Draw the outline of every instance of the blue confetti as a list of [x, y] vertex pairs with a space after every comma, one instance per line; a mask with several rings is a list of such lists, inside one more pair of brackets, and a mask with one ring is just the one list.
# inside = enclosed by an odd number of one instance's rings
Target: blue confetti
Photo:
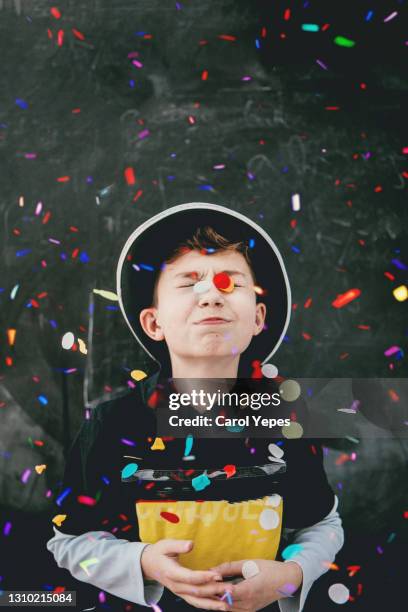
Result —
[[28, 103], [22, 99], [17, 98], [15, 101], [18, 106], [23, 109], [27, 109], [28, 107]]
[[149, 271], [154, 271], [154, 267], [153, 266], [141, 263], [138, 264], [140, 268]]
[[128, 478], [132, 476], [138, 469], [138, 464], [134, 463], [128, 463], [122, 470], [121, 474], [122, 478]]
[[190, 455], [191, 450], [192, 450], [194, 439], [192, 435], [190, 434], [186, 437], [185, 444], [184, 456], [186, 456]]
[[48, 401], [46, 397], [42, 395], [39, 395], [38, 397], [38, 401], [39, 400], [41, 404], [46, 405], [48, 404]]
[[193, 488], [197, 491], [201, 491], [202, 490], [211, 484], [211, 482], [207, 475], [208, 474], [202, 474], [192, 479], [192, 484]]
[[71, 493], [72, 490], [73, 489], [68, 487], [68, 488], [64, 490], [61, 494], [56, 500], [56, 504], [59, 506], [61, 506], [62, 501]]
[[301, 551], [303, 547], [301, 545], [297, 544], [293, 544], [288, 546], [282, 551], [282, 558], [286, 560], [293, 558], [296, 555]]
[[251, 238], [249, 241], [249, 248], [253, 248], [255, 245], [255, 239]]

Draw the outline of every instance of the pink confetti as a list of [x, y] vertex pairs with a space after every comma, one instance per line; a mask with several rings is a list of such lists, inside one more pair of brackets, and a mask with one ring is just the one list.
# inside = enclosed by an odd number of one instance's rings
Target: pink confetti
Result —
[[389, 15], [384, 19], [384, 23], [388, 22], [395, 18], [398, 14], [398, 13], [399, 12], [395, 11]]
[[27, 468], [23, 473], [21, 479], [21, 483], [22, 481], [25, 485], [30, 475], [32, 471], [31, 469]]

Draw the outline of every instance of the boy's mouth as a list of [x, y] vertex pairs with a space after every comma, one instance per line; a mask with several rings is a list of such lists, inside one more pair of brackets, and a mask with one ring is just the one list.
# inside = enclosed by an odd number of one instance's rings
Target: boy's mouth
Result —
[[225, 324], [231, 322], [229, 321], [231, 320], [220, 317], [207, 317], [203, 319], [195, 323], [195, 324], [206, 325], [210, 325]]

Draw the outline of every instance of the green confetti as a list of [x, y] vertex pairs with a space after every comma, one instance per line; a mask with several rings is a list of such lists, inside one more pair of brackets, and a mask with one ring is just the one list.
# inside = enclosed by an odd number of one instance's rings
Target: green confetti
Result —
[[349, 39], [342, 36], [336, 36], [334, 39], [334, 43], [340, 46], [346, 47], [349, 48], [354, 47], [356, 43], [353, 41]]
[[80, 566], [87, 574], [89, 577], [88, 569], [87, 571], [88, 566], [93, 565], [99, 562], [98, 558], [89, 558], [91, 559], [87, 559], [79, 563]]

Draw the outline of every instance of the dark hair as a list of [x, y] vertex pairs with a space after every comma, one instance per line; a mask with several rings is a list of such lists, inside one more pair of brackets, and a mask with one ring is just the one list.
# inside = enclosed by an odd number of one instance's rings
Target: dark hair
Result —
[[[249, 246], [243, 241], [232, 242], [220, 234], [213, 228], [209, 226], [206, 226], [197, 228], [194, 234], [189, 238], [180, 243], [170, 254], [164, 261], [165, 264], [172, 263], [185, 254], [193, 250], [198, 251], [204, 255], [210, 255], [225, 251], [233, 251], [241, 253], [244, 257], [249, 267], [255, 284], [256, 284], [256, 279], [249, 253]], [[160, 276], [160, 271], [155, 280], [153, 295], [153, 306], [157, 306], [157, 289]]]

